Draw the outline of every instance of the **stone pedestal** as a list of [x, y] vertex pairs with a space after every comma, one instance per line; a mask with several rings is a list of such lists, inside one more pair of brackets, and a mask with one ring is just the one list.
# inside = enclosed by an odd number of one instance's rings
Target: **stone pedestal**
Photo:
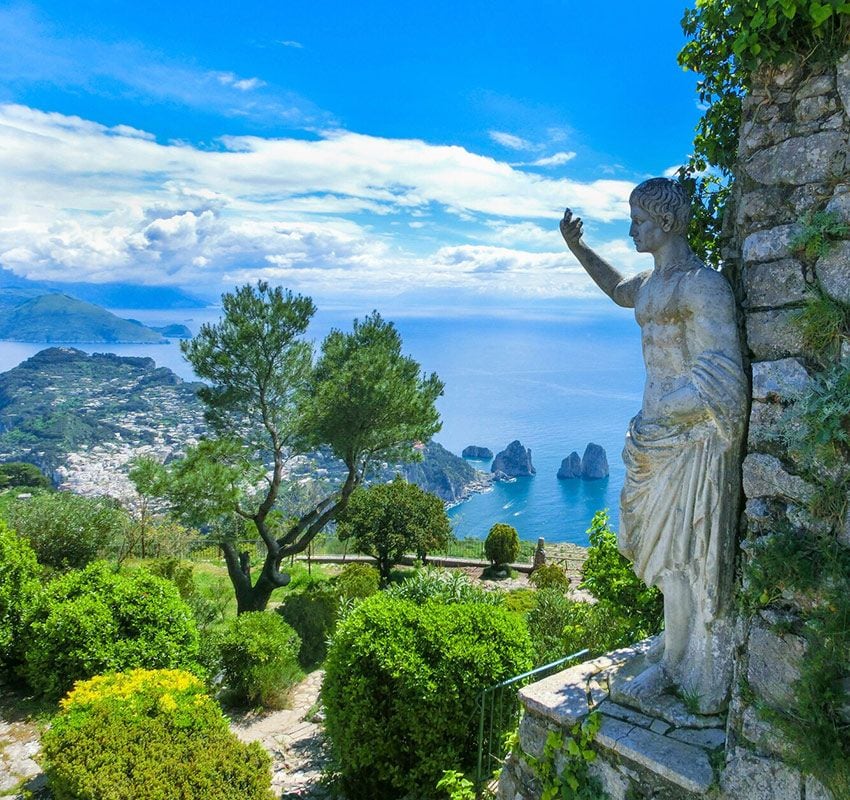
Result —
[[729, 718], [692, 714], [682, 700], [672, 695], [662, 695], [640, 710], [622, 702], [621, 687], [645, 667], [644, 662], [655, 640], [651, 638], [630, 648], [615, 651], [559, 672], [520, 690], [519, 695], [524, 710], [519, 727], [519, 748], [507, 756], [499, 781], [498, 800], [539, 800], [543, 788], [528, 758], [541, 759], [550, 731], [566, 734], [594, 710], [601, 714], [601, 726], [592, 745], [598, 756], [590, 765], [590, 775], [599, 781], [608, 800], [831, 800], [832, 795], [812, 776], [803, 775], [770, 750], [748, 746], [739, 739], [735, 717], [741, 709], [731, 709]]

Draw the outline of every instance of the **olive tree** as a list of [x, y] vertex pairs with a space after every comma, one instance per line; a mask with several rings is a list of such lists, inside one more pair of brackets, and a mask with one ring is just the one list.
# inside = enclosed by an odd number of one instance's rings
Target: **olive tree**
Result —
[[[260, 281], [222, 296], [223, 317], [216, 324], [205, 324], [194, 339], [181, 343], [183, 354], [206, 385], [198, 392], [213, 435], [188, 450], [186, 456], [169, 467], [161, 484], [174, 509], [194, 524], [207, 524], [226, 515], [236, 516], [252, 526], [266, 550], [258, 576], [252, 576], [249, 551], [240, 551], [236, 537], [219, 539], [240, 612], [264, 610], [274, 589], [287, 585], [290, 576], [281, 570], [282, 559], [305, 550], [313, 538], [342, 511], [374, 461], [415, 459], [414, 442], [430, 438], [441, 427], [435, 403], [444, 386], [435, 374], [423, 375], [417, 362], [401, 354], [401, 339], [395, 327], [376, 312], [353, 324], [352, 332], [333, 331], [325, 338], [314, 364], [312, 344], [304, 337], [315, 307], [310, 299]], [[325, 447], [345, 466], [342, 482], [293, 520], [279, 508], [285, 480], [287, 459]]]

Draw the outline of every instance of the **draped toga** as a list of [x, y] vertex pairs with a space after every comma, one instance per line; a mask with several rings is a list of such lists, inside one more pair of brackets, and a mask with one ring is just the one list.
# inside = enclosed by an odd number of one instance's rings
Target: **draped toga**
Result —
[[634, 562], [634, 570], [646, 584], [660, 586], [664, 575], [671, 572], [688, 572], [693, 586], [709, 614], [717, 614], [729, 598], [734, 567], [735, 528], [737, 523], [737, 505], [742, 411], [746, 406], [747, 388], [738, 359], [711, 350], [695, 357], [688, 377], [704, 404], [705, 413], [701, 419], [684, 423], [644, 420], [641, 412], [631, 422], [623, 453], [627, 473], [621, 496], [619, 551]]

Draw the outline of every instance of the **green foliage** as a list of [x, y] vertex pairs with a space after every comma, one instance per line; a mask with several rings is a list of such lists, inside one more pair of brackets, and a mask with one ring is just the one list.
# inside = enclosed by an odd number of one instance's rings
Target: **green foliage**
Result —
[[217, 637], [216, 643], [220, 656], [225, 685], [235, 694], [235, 698], [248, 704], [274, 708], [280, 708], [289, 691], [301, 675], [298, 662], [298, 655], [301, 643], [297, 633], [279, 615], [269, 612], [249, 612], [229, 620], [225, 628]]
[[635, 631], [644, 631], [642, 638], [659, 631], [663, 623], [663, 596], [656, 588], [647, 586], [633, 571], [631, 563], [618, 552], [616, 534], [611, 530], [606, 510], [595, 513], [588, 531], [590, 545], [587, 559], [582, 568], [582, 582], [579, 587], [590, 592], [601, 602], [606, 603], [608, 608], [619, 617], [635, 620]]
[[25, 620], [36, 601], [40, 587], [40, 569], [34, 553], [26, 541], [0, 521], [0, 667], [8, 668], [16, 666], [22, 660], [25, 628]]
[[24, 676], [35, 692], [51, 697], [59, 697], [77, 681], [108, 671], [137, 668], [187, 668], [198, 671], [199, 636], [191, 612], [171, 583], [142, 570], [126, 574], [115, 573], [105, 562], [95, 562], [81, 571], [71, 572], [53, 581], [41, 595], [31, 615], [25, 648]]
[[393, 800], [403, 795], [410, 798], [433, 797], [433, 788], [447, 767], [458, 770], [471, 769], [476, 754], [477, 700], [481, 690], [530, 667], [531, 649], [526, 630], [517, 616], [498, 608], [480, 604], [443, 604], [430, 602], [420, 605], [379, 594], [361, 603], [339, 626], [328, 656], [322, 696], [326, 711], [326, 726], [345, 795], [353, 800]]
[[501, 593], [504, 607], [509, 610], [525, 617], [531, 609], [535, 607], [537, 595], [535, 591], [527, 588], [520, 588]]
[[538, 589], [551, 588], [557, 589], [565, 593], [570, 589], [570, 582], [563, 568], [556, 564], [543, 564], [535, 569], [529, 577], [529, 582]]
[[290, 626], [294, 629], [301, 640], [298, 661], [305, 670], [314, 668], [323, 662], [327, 653], [328, 640], [334, 632], [338, 617], [339, 598], [333, 587], [320, 583], [312, 583], [303, 590], [289, 593], [285, 596], [277, 611]]
[[808, 288], [808, 294], [805, 306], [794, 314], [793, 320], [800, 330], [805, 348], [826, 361], [833, 360], [839, 352], [842, 339], [850, 338], [850, 307], [830, 297], [817, 284]]
[[850, 226], [843, 222], [837, 212], [821, 211], [810, 211], [806, 213], [801, 221], [802, 229], [790, 244], [792, 250], [804, 256], [806, 260], [813, 263], [831, 250], [835, 241], [850, 234]]
[[7, 514], [9, 524], [29, 541], [40, 563], [58, 569], [81, 568], [102, 554], [114, 544], [122, 540], [130, 523], [128, 515], [111, 501], [101, 498], [89, 498], [65, 492], [37, 494], [31, 498], [17, 501], [9, 506]]
[[350, 335], [334, 329], [324, 340], [305, 407], [304, 432], [306, 440], [314, 446], [326, 443], [348, 468], [356, 467], [363, 474], [374, 460], [417, 460], [417, 452], [411, 447], [415, 441], [428, 441], [440, 428], [439, 415], [435, 406], [436, 399], [442, 394], [444, 385], [435, 374], [421, 375], [419, 363], [401, 353], [401, 338], [392, 323], [374, 312], [362, 321], [355, 320]]
[[688, 235], [695, 252], [715, 267], [719, 264], [719, 237], [723, 211], [729, 195], [728, 183], [737, 157], [737, 141], [742, 109], [741, 99], [750, 87], [753, 74], [764, 65], [775, 65], [797, 60], [809, 60], [834, 63], [846, 46], [850, 5], [842, 0], [807, 1], [791, 0], [699, 0], [694, 7], [686, 10], [682, 22], [683, 31], [689, 40], [678, 56], [683, 68], [702, 74], [697, 85], [699, 100], [706, 109], [696, 129], [693, 154], [678, 175], [692, 195], [692, 225]]
[[49, 785], [56, 800], [174, 800], [272, 800], [270, 781], [270, 759], [259, 743], [243, 744], [229, 730], [227, 720], [213, 700], [205, 694], [203, 684], [188, 673], [174, 670], [136, 671], [100, 676], [79, 684], [62, 703], [62, 708], [43, 737], [43, 748]]
[[601, 714], [593, 712], [570, 729], [569, 735], [551, 730], [545, 743], [542, 757], [537, 759], [525, 753], [521, 754], [541, 783], [541, 800], [602, 800], [605, 796], [599, 781], [589, 775], [588, 765], [596, 759], [596, 753], [591, 746], [601, 724]]
[[625, 614], [622, 609], [613, 607], [606, 600], [594, 604], [577, 602], [572, 605], [563, 625], [561, 647], [563, 653], [569, 654], [585, 648], [589, 649], [591, 656], [599, 655], [609, 651], [628, 646], [658, 632], [655, 630], [648, 630], [640, 617]]
[[360, 600], [371, 596], [379, 590], [380, 574], [372, 565], [353, 562], [345, 565], [335, 580], [335, 587], [340, 597], [346, 599]]
[[382, 581], [385, 585], [392, 568], [406, 552], [423, 553], [444, 546], [451, 536], [451, 527], [442, 500], [398, 476], [392, 482], [358, 489], [352, 494], [347, 507], [339, 519], [338, 535], [341, 540], [352, 539], [358, 551], [376, 558]]
[[436, 789], [445, 791], [448, 796], [449, 800], [476, 800], [476, 796], [474, 784], [472, 781], [465, 777], [463, 773], [456, 770], [446, 770], [443, 774], [442, 778], [436, 783]]
[[402, 582], [391, 585], [386, 591], [387, 596], [411, 601], [420, 605], [432, 600], [444, 604], [457, 603], [478, 603], [490, 605], [502, 605], [502, 593], [487, 591], [472, 583], [468, 576], [462, 572], [433, 567], [426, 567], [409, 574]]
[[20, 487], [25, 488], [33, 488], [48, 489], [52, 488], [51, 481], [36, 465], [24, 462], [9, 462], [0, 464], [0, 489]]
[[169, 580], [175, 585], [182, 599], [190, 608], [200, 632], [206, 633], [225, 619], [226, 609], [231, 599], [222, 589], [227, 585], [221, 581], [213, 587], [200, 586], [196, 578], [194, 565], [174, 557], [164, 557], [152, 561], [146, 566], [152, 574]]
[[806, 609], [801, 634], [808, 644], [800, 669], [800, 678], [794, 685], [794, 702], [787, 708], [761, 708], [762, 712], [779, 726], [791, 744], [791, 756], [803, 770], [814, 775], [842, 800], [850, 797], [850, 740], [847, 734], [846, 708], [850, 698], [845, 683], [850, 656], [850, 551], [833, 536], [789, 529], [765, 537], [752, 544], [745, 569], [743, 599], [744, 607], [753, 612], [767, 605], [795, 600]]
[[512, 526], [502, 523], [496, 523], [491, 528], [485, 540], [485, 556], [495, 566], [510, 564], [515, 561], [519, 553], [520, 547], [518, 533]]

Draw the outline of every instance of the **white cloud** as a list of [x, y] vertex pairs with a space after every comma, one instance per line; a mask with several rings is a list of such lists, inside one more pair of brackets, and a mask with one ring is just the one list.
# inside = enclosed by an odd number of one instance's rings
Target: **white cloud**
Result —
[[551, 156], [541, 158], [531, 163], [531, 166], [543, 167], [560, 166], [567, 163], [576, 157], [576, 153], [573, 151], [562, 151], [556, 153]]
[[531, 150], [536, 149], [536, 146], [527, 140], [510, 133], [497, 131], [489, 131], [490, 138], [498, 144], [507, 148], [515, 150]]
[[220, 149], [200, 149], [185, 143], [160, 144], [147, 132], [14, 105], [0, 106], [0, 168], [5, 190], [0, 196], [0, 263], [32, 277], [101, 281], [118, 279], [217, 288], [222, 283], [266, 277], [288, 282], [297, 290], [338, 292], [343, 285], [362, 292], [396, 293], [412, 287], [462, 287], [474, 291], [545, 296], [587, 292], [587, 280], [557, 238], [557, 222], [567, 202], [587, 219], [602, 222], [627, 219], [630, 182], [609, 180], [586, 183], [531, 174], [457, 146], [433, 145], [420, 140], [388, 139], [335, 130], [313, 139], [223, 138]]
[[303, 49], [304, 45], [300, 42], [295, 40], [281, 40], [277, 43], [285, 47], [297, 49]]
[[268, 85], [263, 81], [257, 77], [249, 78], [240, 78], [232, 73], [220, 73], [216, 76], [221, 84], [228, 86], [232, 86], [241, 91], [250, 91]]

